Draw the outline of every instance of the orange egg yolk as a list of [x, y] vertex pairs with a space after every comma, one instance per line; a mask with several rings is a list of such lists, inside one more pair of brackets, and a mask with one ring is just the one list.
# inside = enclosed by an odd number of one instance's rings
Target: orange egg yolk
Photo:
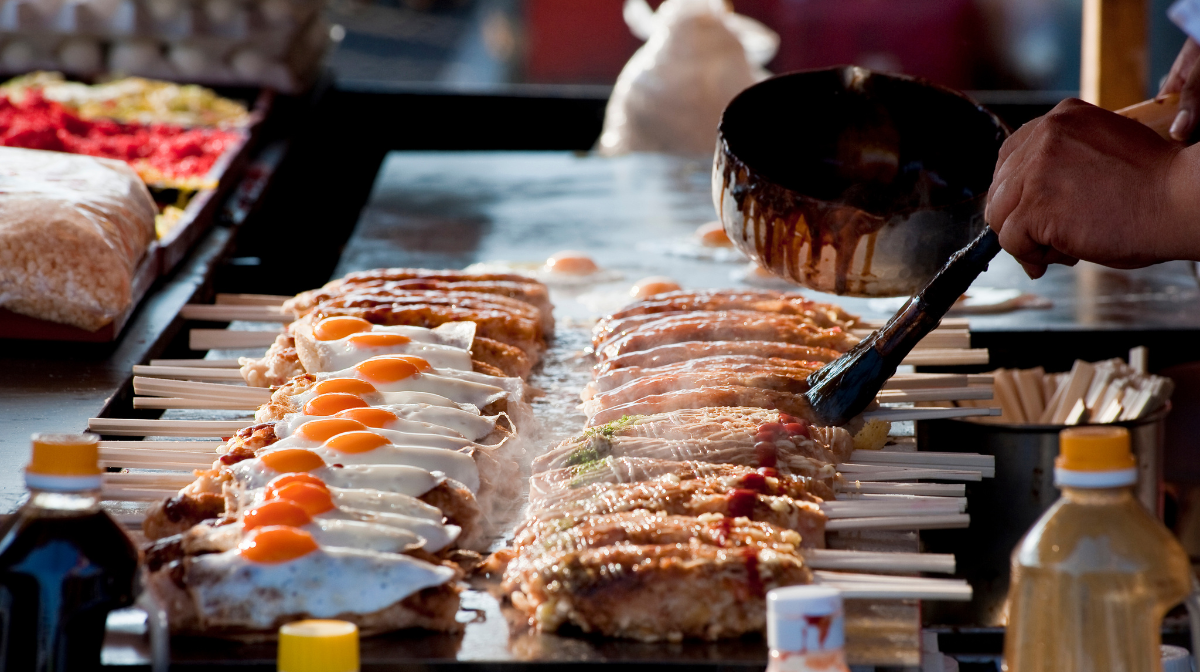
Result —
[[639, 281], [633, 287], [630, 292], [631, 297], [637, 300], [642, 300], [663, 293], [680, 290], [681, 288], [673, 279], [663, 276], [653, 276]]
[[306, 472], [326, 466], [324, 460], [318, 455], [310, 451], [299, 449], [284, 449], [264, 454], [260, 457], [262, 464], [279, 473]]
[[356, 431], [337, 435], [326, 441], [323, 445], [332, 450], [344, 453], [362, 453], [370, 451], [390, 443], [387, 438], [368, 431]]
[[381, 408], [357, 408], [346, 410], [338, 413], [335, 417], [342, 418], [347, 418], [357, 421], [370, 428], [384, 428], [399, 419], [397, 415], [391, 412]]
[[302, 437], [313, 441], [322, 442], [336, 435], [348, 432], [367, 430], [367, 426], [360, 422], [348, 418], [328, 417], [306, 422], [297, 430], [297, 434]]
[[563, 251], [555, 254], [548, 258], [544, 267], [544, 271], [550, 273], [573, 275], [589, 275], [597, 272], [599, 268], [591, 258], [579, 252], [571, 251]]
[[354, 378], [335, 378], [322, 381], [313, 386], [312, 390], [318, 395], [324, 394], [345, 393], [360, 396], [366, 394], [372, 394], [377, 391], [370, 383]]
[[296, 503], [286, 500], [275, 499], [246, 510], [242, 513], [241, 520], [246, 531], [261, 527], [279, 525], [295, 527], [300, 527], [311, 523], [312, 519], [305, 510]]
[[398, 356], [384, 356], [369, 359], [355, 366], [355, 370], [367, 380], [383, 383], [397, 382], [431, 369], [427, 361], [421, 358]]
[[698, 228], [695, 234], [700, 243], [705, 246], [712, 247], [732, 247], [732, 242], [725, 231], [722, 222], [711, 222]]
[[313, 331], [316, 340], [323, 341], [338, 340], [352, 334], [370, 330], [373, 325], [364, 319], [350, 316], [333, 316], [322, 320], [315, 325]]
[[410, 338], [401, 334], [381, 332], [375, 333], [366, 333], [356, 334], [350, 337], [349, 342], [352, 346], [365, 348], [378, 347], [391, 347], [403, 345], [411, 342]]
[[326, 487], [310, 483], [302, 482], [293, 482], [274, 489], [275, 498], [293, 502], [303, 508], [311, 517], [334, 509], [331, 496]]
[[328, 393], [315, 396], [307, 402], [303, 410], [306, 415], [315, 416], [329, 416], [351, 408], [370, 406], [366, 402], [356, 395], [347, 393]]
[[275, 525], [261, 527], [250, 532], [238, 547], [240, 554], [251, 562], [266, 564], [282, 563], [296, 559], [319, 549], [318, 545], [312, 535], [307, 532], [293, 527]]
[[310, 474], [309, 473], [286, 473], [271, 480], [264, 490], [264, 497], [269, 500], [278, 499], [278, 490], [294, 483], [301, 483], [308, 484], [328, 492], [328, 488], [322, 480]]

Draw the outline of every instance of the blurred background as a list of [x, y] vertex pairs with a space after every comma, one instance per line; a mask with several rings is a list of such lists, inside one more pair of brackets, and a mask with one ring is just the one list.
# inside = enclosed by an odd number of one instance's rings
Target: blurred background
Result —
[[[780, 50], [767, 66], [772, 73], [849, 63], [924, 77], [955, 88], [974, 91], [1013, 91], [1016, 98], [1058, 100], [1079, 90], [1082, 0], [733, 0], [734, 10], [763, 22], [782, 36]], [[327, 14], [336, 43], [328, 62], [339, 81], [367, 84], [429, 82], [474, 88], [510, 84], [610, 86], [628, 58], [641, 43], [623, 21], [621, 0], [331, 0]], [[1155, 87], [1168, 70], [1185, 36], [1164, 16], [1169, 0], [1152, 0], [1150, 28], [1150, 86]]]

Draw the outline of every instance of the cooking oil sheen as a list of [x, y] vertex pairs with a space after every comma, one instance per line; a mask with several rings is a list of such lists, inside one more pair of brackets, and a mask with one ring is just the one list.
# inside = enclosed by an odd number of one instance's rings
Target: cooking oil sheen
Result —
[[1161, 671], [1160, 630], [1165, 613], [1189, 594], [1193, 582], [1188, 557], [1171, 533], [1139, 504], [1129, 487], [1091, 488], [1063, 487], [1062, 498], [1037, 522], [1013, 552], [1004, 669], [1013, 672], [1151, 672]]

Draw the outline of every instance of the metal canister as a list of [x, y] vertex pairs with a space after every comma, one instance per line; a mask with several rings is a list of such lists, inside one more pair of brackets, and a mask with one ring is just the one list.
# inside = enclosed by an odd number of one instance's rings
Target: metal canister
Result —
[[[1054, 461], [1058, 453], [1058, 435], [1064, 425], [1001, 425], [958, 420], [918, 421], [916, 431], [919, 451], [973, 452], [995, 456], [995, 478], [967, 484], [968, 509], [972, 522], [967, 530], [925, 530], [921, 535], [925, 552], [955, 553], [959, 576], [969, 581], [975, 593], [971, 603], [931, 602], [923, 604], [923, 621], [928, 625], [994, 627], [1006, 624], [1005, 603], [1008, 591], [1011, 553], [1024, 534], [1060, 496], [1053, 483]], [[1138, 498], [1148, 510], [1162, 517], [1162, 461], [1165, 421], [1169, 406], [1143, 419], [1115, 424], [1128, 428], [1139, 469]]]

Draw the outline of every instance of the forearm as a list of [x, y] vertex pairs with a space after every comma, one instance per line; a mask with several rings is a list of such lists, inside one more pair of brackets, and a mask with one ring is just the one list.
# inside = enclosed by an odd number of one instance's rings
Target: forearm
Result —
[[1175, 153], [1168, 170], [1163, 205], [1159, 214], [1155, 229], [1160, 238], [1160, 256], [1163, 260], [1176, 259], [1186, 259], [1200, 261], [1200, 143], [1180, 150]]

